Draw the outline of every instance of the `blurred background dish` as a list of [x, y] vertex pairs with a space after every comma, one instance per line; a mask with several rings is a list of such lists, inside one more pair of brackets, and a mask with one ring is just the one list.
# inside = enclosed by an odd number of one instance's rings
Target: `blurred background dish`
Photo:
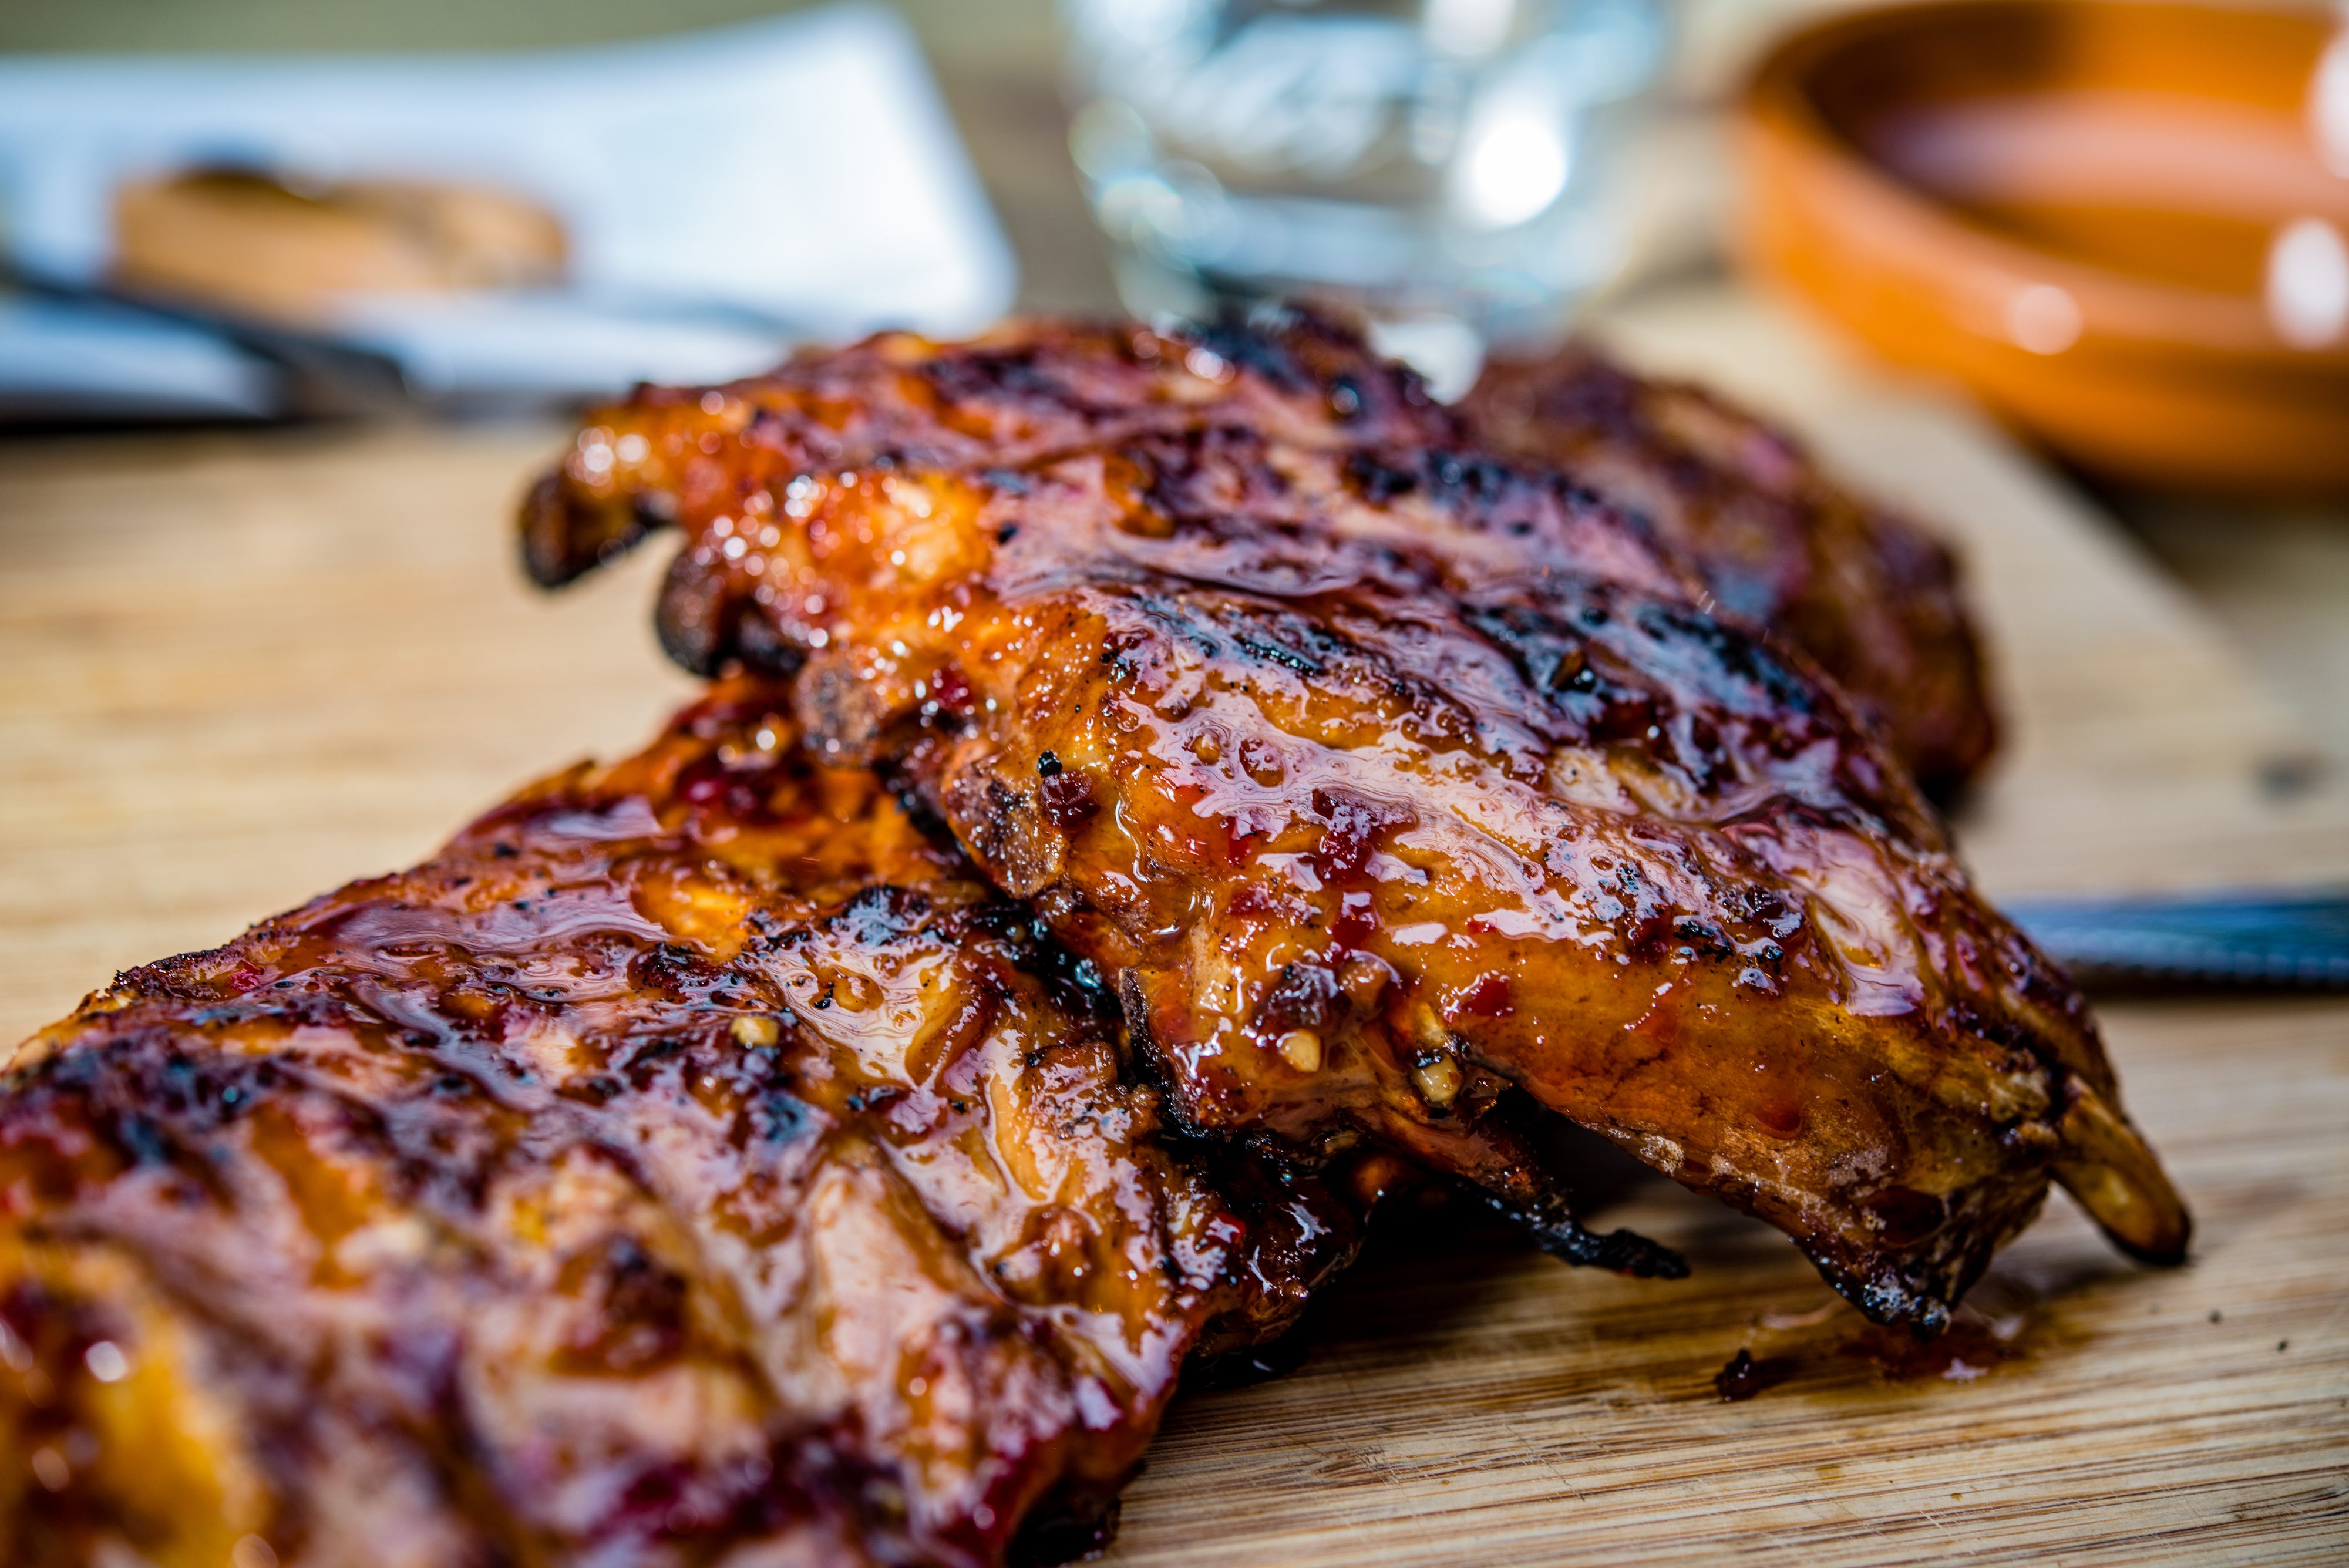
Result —
[[[888, 323], [953, 334], [978, 328], [1010, 305], [1017, 269], [908, 28], [894, 11], [850, 4], [666, 37], [510, 52], [13, 56], [0, 59], [0, 213], [10, 266], [47, 297], [0, 308], [0, 400], [21, 419], [54, 408], [73, 418], [288, 411], [241, 319], [297, 320], [329, 343], [388, 358], [416, 400], [459, 407], [564, 400], [642, 379], [720, 379], [770, 364], [789, 341], [854, 336]], [[185, 364], [159, 383], [120, 343], [141, 321], [123, 307], [160, 295], [175, 317], [154, 327], [159, 365], [203, 356], [190, 322], [211, 309], [231, 328], [204, 370]]]
[[1953, 372], [2002, 416], [2081, 466], [2127, 481], [2200, 491], [2285, 495], [2349, 493], [2349, 34], [2320, 9], [2072, 0], [1961, 0], [1841, 16], [1795, 33], [1764, 63], [1744, 102], [1743, 145], [1750, 186], [1745, 245], [1754, 263], [1894, 359]]

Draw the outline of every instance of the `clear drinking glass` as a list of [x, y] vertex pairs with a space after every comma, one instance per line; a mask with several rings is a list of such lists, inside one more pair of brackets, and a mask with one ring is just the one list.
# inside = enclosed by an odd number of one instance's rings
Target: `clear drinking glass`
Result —
[[1081, 107], [1071, 128], [1071, 149], [1112, 251], [1122, 296], [1136, 314], [1198, 317], [1222, 303], [1282, 296], [1332, 298], [1367, 314], [1384, 349], [1417, 362], [1442, 391], [1464, 389], [1487, 344], [1536, 344], [1557, 334], [1574, 301], [1615, 273], [1629, 241], [1620, 154], [1664, 61], [1668, 29], [1660, 0], [1061, 0]]

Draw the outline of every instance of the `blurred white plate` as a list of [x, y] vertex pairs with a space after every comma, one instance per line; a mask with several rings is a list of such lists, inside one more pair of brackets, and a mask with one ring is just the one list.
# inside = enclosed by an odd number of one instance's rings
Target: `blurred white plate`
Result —
[[[712, 379], [760, 369], [790, 338], [847, 337], [889, 324], [954, 335], [980, 327], [1009, 306], [1015, 265], [907, 28], [893, 11], [854, 4], [720, 30], [620, 44], [502, 55], [274, 57], [48, 57], [0, 59], [0, 230], [16, 264], [67, 281], [102, 279], [110, 254], [112, 192], [122, 180], [206, 163], [243, 164], [326, 180], [400, 177], [490, 182], [537, 200], [563, 219], [570, 241], [572, 283], [556, 294], [352, 297], [340, 326], [346, 337], [398, 358], [420, 394], [451, 399], [562, 396], [613, 390], [634, 379]], [[23, 407], [80, 307], [0, 310], [0, 400]], [[207, 383], [188, 363], [186, 330], [157, 328], [157, 354], [183, 396]], [[121, 317], [86, 313], [112, 365], [123, 363]], [[242, 374], [223, 367], [212, 379], [243, 387]]]

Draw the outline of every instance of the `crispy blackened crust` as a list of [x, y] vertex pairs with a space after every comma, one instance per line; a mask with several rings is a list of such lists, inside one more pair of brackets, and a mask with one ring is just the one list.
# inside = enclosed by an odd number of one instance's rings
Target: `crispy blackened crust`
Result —
[[1314, 440], [1325, 435], [1391, 444], [1451, 441], [1455, 427], [1413, 374], [1371, 356], [1355, 336], [1320, 318], [1301, 314], [1285, 317], [1278, 337], [1240, 325], [1174, 338], [1124, 323], [1032, 322], [951, 348], [905, 332], [885, 334], [843, 349], [804, 352], [768, 374], [713, 389], [641, 386], [626, 401], [592, 414], [571, 454], [531, 490], [523, 506], [523, 558], [534, 581], [552, 587], [570, 581], [748, 479], [856, 469], [874, 464], [1013, 470], [1050, 454], [1188, 428], [1205, 417]]
[[1881, 729], [1929, 795], [1947, 802], [1980, 774], [1995, 748], [1996, 729], [1977, 637], [1964, 606], [1956, 561], [1946, 546], [1912, 521], [1838, 486], [1787, 433], [1692, 385], [1635, 377], [1587, 345], [1576, 345], [1539, 363], [1490, 365], [1459, 410], [1470, 439], [1496, 452], [1567, 469], [1619, 506], [1646, 517], [1668, 542], [1698, 564], [1715, 599], [1733, 615], [1778, 632], [1810, 655]]
[[[535, 581], [557, 586], [629, 548], [765, 452], [775, 472], [835, 471], [881, 461], [936, 467], [1019, 466], [1050, 452], [1108, 445], [1212, 419], [1298, 440], [1340, 439], [1371, 446], [1475, 447], [1562, 470], [1652, 526], [1695, 568], [1721, 607], [1792, 641], [1844, 687], [1932, 798], [1947, 802], [1978, 775], [1995, 748], [1996, 728], [1979, 644], [1950, 550], [1917, 524], [1839, 486], [1785, 433], [1698, 388], [1635, 377], [1582, 344], [1535, 364], [1494, 363], [1456, 411], [1435, 406], [1415, 378], [1369, 353], [1351, 333], [1309, 314], [1290, 313], [1270, 332], [1236, 324], [1174, 341], [1115, 324], [1030, 323], [952, 349], [905, 335], [888, 335], [844, 350], [806, 353], [769, 375], [729, 385], [711, 410], [701, 389], [645, 388], [588, 425], [580, 450], [534, 488], [523, 504], [523, 557]], [[719, 639], [678, 589], [672, 654], [699, 669]], [[1184, 375], [1195, 352], [1234, 373], [1219, 380]]]

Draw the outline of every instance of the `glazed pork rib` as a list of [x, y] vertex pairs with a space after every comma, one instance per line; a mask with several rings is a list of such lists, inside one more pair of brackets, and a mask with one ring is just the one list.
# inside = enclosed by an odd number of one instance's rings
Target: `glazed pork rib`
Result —
[[797, 749], [787, 692], [749, 680], [725, 683], [637, 758], [559, 775], [484, 818], [415, 871], [352, 885], [211, 950], [131, 971], [24, 1048], [0, 1094], [0, 1537], [18, 1568], [118, 1563], [452, 1568], [498, 1563], [999, 1564], [1024, 1522], [1031, 1561], [1082, 1550], [1152, 1433], [1187, 1355], [1276, 1334], [1353, 1244], [1358, 1189], [1281, 1177], [1235, 1149], [1213, 1168], [1169, 1151], [1153, 1092], [1134, 1087], [1070, 966], [954, 852], [933, 847], [867, 773], [814, 768]]
[[[583, 436], [579, 452], [533, 495], [526, 540], [532, 571], [546, 584], [567, 581], [726, 481], [727, 463], [710, 462], [757, 426], [750, 438], [835, 472], [880, 458], [939, 466], [982, 467], [1216, 421], [1319, 442], [1331, 436], [1380, 446], [1478, 447], [1564, 471], [1655, 528], [1730, 613], [1790, 639], [1842, 685], [1934, 799], [1955, 796], [1986, 763], [1996, 741], [1981, 659], [1950, 551], [1915, 524], [1837, 487], [1786, 434], [1693, 387], [1637, 379], [1580, 345], [1537, 364], [1494, 364], [1457, 410], [1436, 406], [1415, 379], [1392, 374], [1350, 332], [1306, 314], [1284, 322], [1278, 354], [1244, 326], [1206, 331], [1148, 358], [1128, 352], [1123, 329], [1038, 322], [954, 353], [901, 336], [800, 359], [732, 389], [648, 388]], [[696, 623], [689, 584], [667, 605], [662, 628], [685, 663], [705, 668], [728, 630]], [[1202, 366], [1245, 368], [1247, 374], [1189, 376], [1194, 355]]]
[[1539, 362], [1489, 364], [1459, 411], [1474, 441], [1492, 451], [1568, 470], [1619, 506], [1650, 520], [1666, 542], [1698, 564], [1709, 590], [1728, 612], [1785, 636], [1837, 680], [1933, 799], [1952, 798], [1982, 770], [1996, 742], [1979, 648], [1959, 591], [1957, 566], [1949, 550], [1911, 521], [1842, 489], [1786, 434], [1696, 386], [1635, 377], [1587, 345], [1574, 345]]
[[534, 492], [523, 519], [530, 562], [554, 581], [663, 518], [687, 533], [660, 607], [663, 637], [687, 664], [799, 668], [798, 709], [812, 745], [895, 769], [988, 872], [1111, 980], [1187, 1124], [1326, 1155], [1364, 1137], [1475, 1182], [1542, 1223], [1558, 1251], [1619, 1267], [1669, 1270], [1671, 1259], [1578, 1233], [1571, 1200], [1518, 1138], [1527, 1099], [1599, 1132], [1661, 1170], [1780, 1225], [1865, 1312], [1929, 1332], [2058, 1179], [2125, 1249], [2156, 1262], [2183, 1254], [2187, 1214], [2124, 1114], [2090, 1019], [2069, 982], [1975, 894], [1905, 773], [1804, 659], [1717, 610], [1688, 569], [1638, 524], [1559, 477], [1423, 441], [1418, 387], [1312, 321], [1236, 335], [1037, 327], [957, 348], [893, 336], [725, 389], [650, 392], [593, 415], [564, 470]]

